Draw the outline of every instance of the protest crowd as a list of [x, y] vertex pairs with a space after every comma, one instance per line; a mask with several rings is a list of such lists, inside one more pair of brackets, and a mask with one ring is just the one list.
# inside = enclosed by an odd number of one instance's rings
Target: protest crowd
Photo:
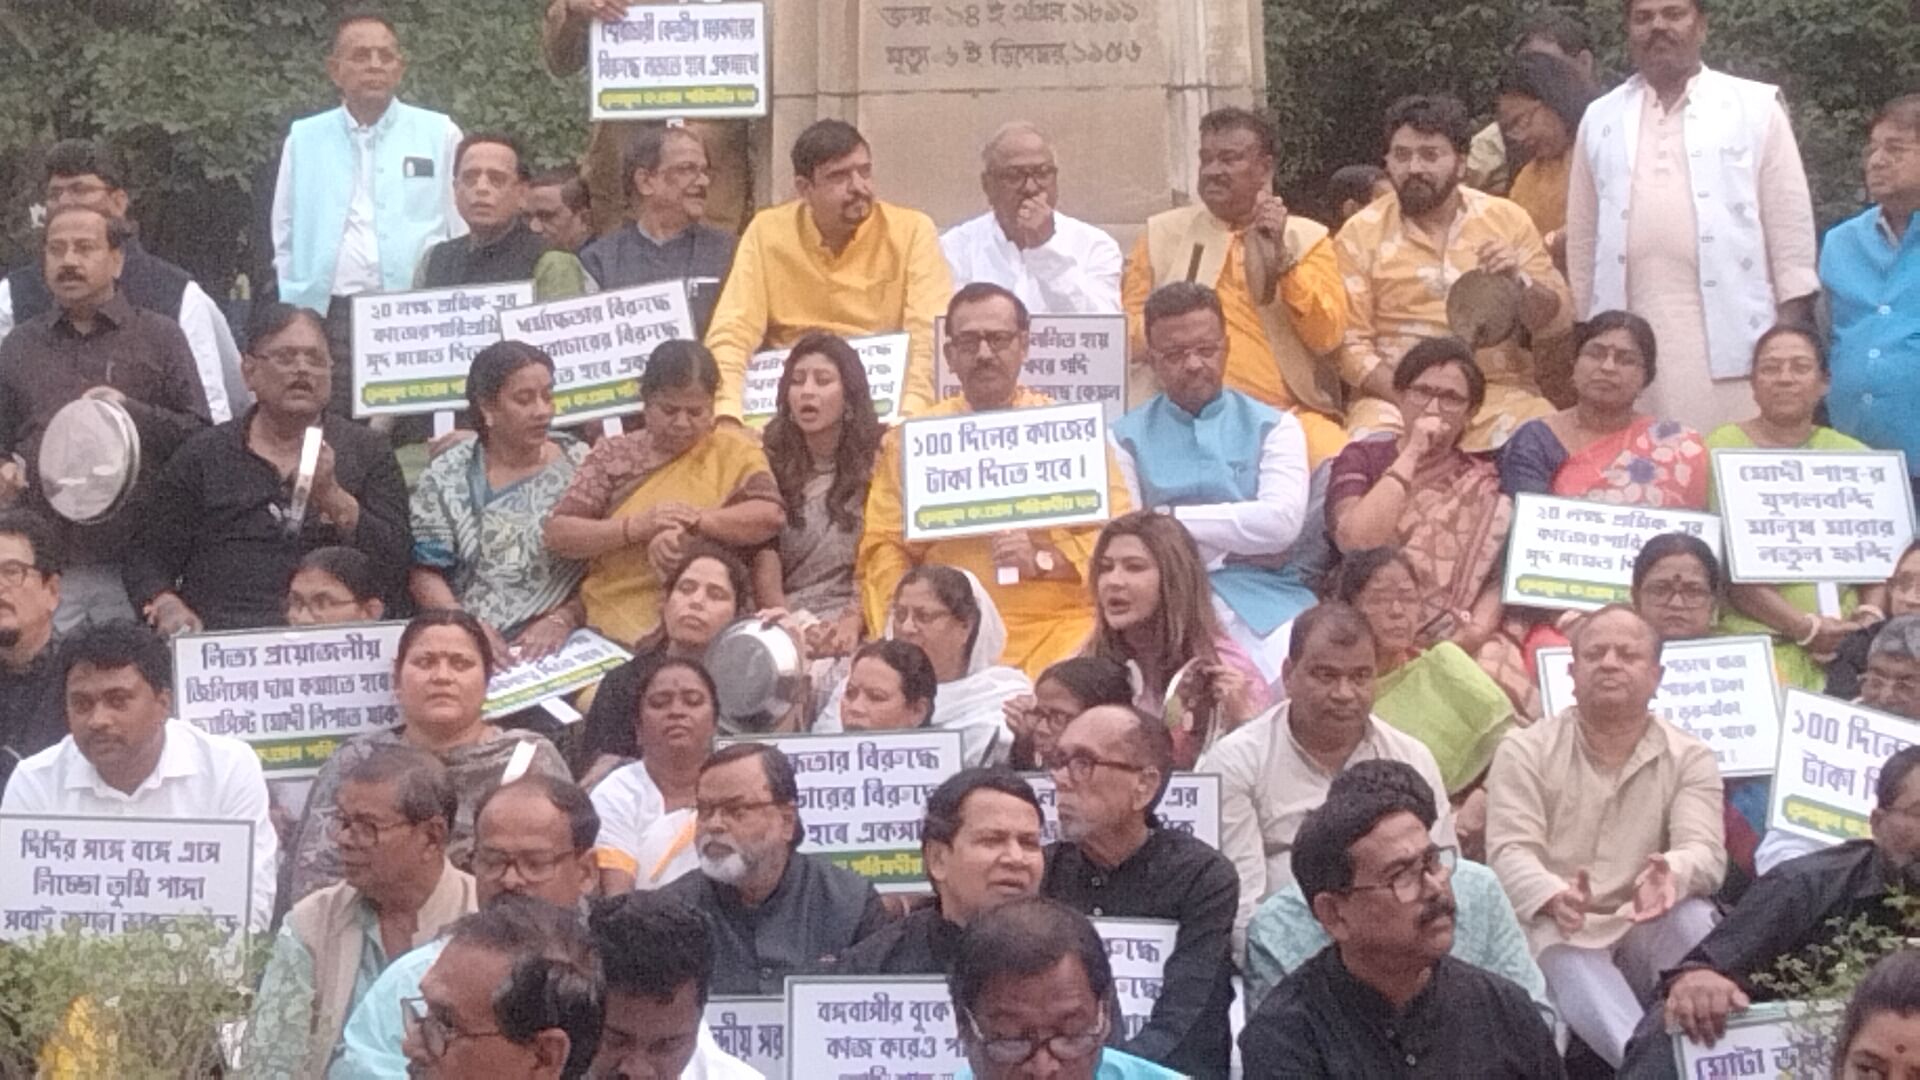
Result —
[[[1782, 962], [1813, 955], [1854, 919], [1909, 937], [1902, 892], [1920, 878], [1920, 95], [1893, 96], [1859, 139], [1869, 205], [1819, 238], [1796, 138], [1777, 88], [1703, 65], [1711, 0], [1623, 0], [1631, 74], [1600, 86], [1587, 27], [1560, 13], [1523, 23], [1484, 130], [1446, 93], [1409, 95], [1377, 118], [1382, 156], [1332, 177], [1341, 221], [1309, 221], [1275, 194], [1272, 120], [1235, 106], [1199, 118], [1198, 200], [1140, 222], [1130, 247], [1062, 210], [1082, 184], [1039, 126], [1012, 116], [981, 148], [979, 215], [941, 232], [888, 177], [903, 148], [821, 119], [791, 142], [792, 199], [754, 207], [744, 119], [598, 119], [579, 166], [535, 175], [511, 133], [475, 132], [404, 99], [405, 42], [376, 12], [344, 17], [326, 59], [342, 104], [287, 131], [270, 210], [277, 292], [234, 328], [199, 284], [139, 243], [113, 147], [69, 139], [47, 152], [41, 258], [0, 281], [0, 957], [47, 934], [130, 932], [203, 915], [263, 946], [225, 1072], [262, 1077], [1445, 1077], [1811, 1075], [1890, 1076], [1920, 1071], [1920, 956], [1895, 950], [1833, 1001], [1820, 1049], [1781, 1020]], [[764, 21], [606, 0], [550, 0], [540, 34], [554, 72], [648, 70], [605, 44], [761, 42]], [[37, 1054], [41, 1076], [122, 1076], [98, 1001], [76, 1000]]]

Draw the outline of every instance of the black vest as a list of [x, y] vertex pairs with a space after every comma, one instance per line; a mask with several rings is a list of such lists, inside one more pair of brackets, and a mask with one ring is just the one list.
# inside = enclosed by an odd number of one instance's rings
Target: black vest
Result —
[[[184, 269], [146, 252], [136, 239], [129, 238], [123, 249], [125, 261], [118, 289], [134, 307], [155, 312], [173, 320], [179, 320], [184, 292], [193, 280]], [[44, 279], [43, 264], [35, 262], [16, 269], [4, 279], [10, 289], [14, 321], [18, 324], [52, 309], [56, 303]]]

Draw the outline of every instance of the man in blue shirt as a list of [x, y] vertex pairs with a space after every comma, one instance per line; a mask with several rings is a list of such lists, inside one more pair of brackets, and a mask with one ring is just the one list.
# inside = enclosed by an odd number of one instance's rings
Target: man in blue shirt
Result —
[[1903, 450], [1920, 492], [1920, 226], [1920, 94], [1910, 94], [1888, 103], [1874, 119], [1864, 157], [1867, 193], [1876, 205], [1833, 228], [1826, 236], [1819, 264], [1820, 278], [1830, 300], [1833, 329], [1831, 352], [1832, 382], [1828, 402], [1834, 427], [1877, 448]]

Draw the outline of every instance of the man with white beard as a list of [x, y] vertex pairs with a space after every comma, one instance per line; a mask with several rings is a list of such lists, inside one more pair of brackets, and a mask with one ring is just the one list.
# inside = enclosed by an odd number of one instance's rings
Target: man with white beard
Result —
[[740, 743], [716, 751], [702, 767], [696, 786], [696, 848], [700, 868], [667, 885], [660, 893], [699, 909], [711, 927], [714, 945], [713, 994], [779, 995], [787, 975], [821, 970], [851, 946], [888, 922], [876, 889], [857, 874], [796, 851], [805, 835], [798, 814], [798, 790], [790, 760], [777, 747], [763, 743]]

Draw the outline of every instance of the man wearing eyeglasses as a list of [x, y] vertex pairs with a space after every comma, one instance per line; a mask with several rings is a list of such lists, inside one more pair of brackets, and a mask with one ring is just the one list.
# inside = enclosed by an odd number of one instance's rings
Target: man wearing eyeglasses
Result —
[[244, 1061], [252, 1076], [320, 1076], [350, 1013], [390, 960], [425, 943], [478, 906], [474, 880], [446, 860], [446, 845], [456, 810], [455, 790], [444, 765], [430, 753], [399, 746], [382, 749], [345, 773], [328, 826], [340, 851], [344, 881], [311, 894], [295, 905], [278, 933], [247, 1029]]
[[1300, 423], [1313, 464], [1331, 458], [1344, 447], [1339, 381], [1330, 361], [1347, 325], [1347, 303], [1327, 227], [1293, 212], [1273, 192], [1276, 142], [1269, 119], [1246, 109], [1228, 106], [1205, 114], [1199, 123], [1198, 203], [1152, 215], [1129, 257], [1121, 290], [1130, 330], [1130, 400], [1148, 399], [1158, 388], [1149, 360], [1143, 309], [1151, 291], [1175, 281], [1201, 284], [1218, 292], [1231, 345], [1224, 375], [1227, 386], [1273, 408], [1291, 412]]
[[1455, 847], [1437, 845], [1403, 793], [1355, 786], [1337, 793], [1306, 817], [1295, 841], [1293, 868], [1304, 898], [1333, 942], [1278, 985], [1250, 1015], [1239, 1042], [1247, 1080], [1284, 1077], [1473, 1077], [1485, 1080], [1541, 1080], [1565, 1075], [1552, 1035], [1526, 991], [1509, 979], [1451, 956], [1457, 910], [1450, 882], [1459, 856]]
[[1156, 290], [1143, 307], [1147, 351], [1162, 392], [1125, 415], [1113, 428], [1120, 463], [1135, 504], [1169, 514], [1187, 528], [1207, 568], [1214, 609], [1224, 629], [1272, 682], [1287, 651], [1280, 629], [1316, 600], [1311, 583], [1331, 567], [1333, 553], [1325, 531], [1323, 505], [1330, 468], [1310, 474], [1310, 452], [1298, 417], [1225, 385], [1234, 347], [1219, 293], [1202, 284], [1175, 281]]
[[1712, 896], [1726, 871], [1722, 781], [1714, 752], [1699, 740], [1648, 711], [1662, 676], [1659, 636], [1631, 607], [1612, 604], [1576, 623], [1571, 646], [1575, 707], [1508, 735], [1497, 751], [1487, 779], [1487, 857], [1513, 905], [1566, 1024], [1599, 1056], [1615, 1069], [1660, 973], [1698, 943], [1713, 924]]
[[957, 1074], [957, 1080], [1171, 1080], [1183, 1074], [1105, 1045], [1112, 1032], [1112, 1012], [1105, 1004], [1113, 994], [1113, 978], [1105, 944], [1087, 918], [1056, 901], [1035, 897], [1009, 901], [972, 922], [962, 936], [948, 981], [960, 1042], [970, 1066]]
[[1700, 1045], [1712, 1046], [1725, 1035], [1726, 1022], [1754, 1003], [1778, 1000], [1780, 995], [1754, 977], [1776, 974], [1778, 963], [1832, 942], [1836, 928], [1863, 920], [1868, 926], [1904, 937], [1909, 932], [1905, 907], [1894, 899], [1920, 890], [1920, 747], [1908, 746], [1893, 753], [1880, 768], [1875, 783], [1875, 806], [1869, 817], [1870, 837], [1822, 848], [1785, 862], [1756, 880], [1733, 910], [1674, 967], [1666, 971], [1630, 1044], [1621, 1076], [1642, 1080], [1676, 1079], [1671, 1031], [1676, 1029]]
[[688, 127], [646, 126], [635, 135], [624, 156], [629, 221], [586, 245], [580, 258], [590, 276], [607, 290], [674, 280], [688, 281], [695, 330], [703, 334], [710, 322], [719, 287], [730, 269], [737, 241], [735, 234], [708, 223], [705, 219], [712, 175], [707, 146], [698, 131]]
[[712, 754], [703, 765], [696, 786], [696, 847], [700, 867], [659, 890], [662, 895], [683, 901], [703, 913], [712, 932], [715, 948], [713, 989], [722, 994], [775, 995], [782, 993], [786, 976], [822, 969], [885, 924], [888, 917], [877, 892], [865, 879], [820, 857], [796, 851], [806, 835], [798, 813], [798, 789], [791, 763], [780, 749], [767, 743], [734, 743]]
[[1325, 800], [1332, 780], [1352, 764], [1373, 759], [1401, 760], [1416, 769], [1435, 794], [1434, 843], [1458, 847], [1452, 812], [1437, 763], [1428, 747], [1372, 715], [1376, 673], [1376, 642], [1361, 613], [1344, 604], [1322, 602], [1293, 621], [1283, 676], [1287, 700], [1222, 737], [1200, 760], [1195, 771], [1221, 775], [1221, 851], [1232, 860], [1240, 881], [1234, 945], [1235, 955], [1243, 953], [1246, 927], [1258, 903], [1292, 881], [1291, 854], [1297, 832], [1306, 815]]
[[[1006, 623], [1007, 642], [998, 661], [1036, 678], [1050, 665], [1079, 653], [1094, 625], [1084, 586], [1098, 529], [1092, 526], [1037, 529], [1007, 529], [993, 534], [908, 543], [903, 534], [901, 428], [885, 434], [872, 474], [854, 571], [869, 626], [885, 627], [898, 583], [915, 565], [940, 564], [968, 570], [981, 582]], [[922, 416], [943, 416], [1054, 405], [1053, 399], [1019, 384], [1028, 351], [1029, 311], [1016, 295], [1000, 285], [974, 281], [954, 293], [947, 306], [942, 346], [949, 369], [961, 384], [961, 396], [933, 404]], [[1108, 488], [1111, 513], [1117, 517], [1132, 506], [1117, 458], [1109, 448]]]
[[1051, 141], [1031, 122], [1016, 120], [1003, 125], [983, 147], [981, 183], [990, 211], [946, 231], [939, 242], [956, 284], [985, 281], [1007, 287], [1037, 314], [1120, 313], [1121, 252], [1116, 242], [1102, 230], [1058, 211], [1059, 171]]
[[[578, 908], [591, 893], [598, 876], [591, 854], [601, 823], [588, 796], [573, 784], [550, 777], [531, 775], [494, 789], [479, 803], [475, 818], [474, 880], [478, 904], [482, 910], [506, 897], [526, 897], [563, 907]], [[446, 946], [444, 939], [432, 941], [393, 961], [366, 992], [343, 1030], [327, 1075], [333, 1080], [399, 1080], [409, 1074], [403, 1050], [402, 1000], [419, 996], [422, 978]]]
[[[302, 556], [318, 548], [343, 544], [363, 552], [380, 571], [389, 608], [396, 601], [411, 554], [409, 502], [401, 470], [386, 437], [328, 410], [332, 373], [323, 326], [312, 312], [272, 303], [257, 310], [242, 373], [257, 402], [252, 409], [187, 441], [156, 477], [126, 567], [127, 590], [155, 628], [168, 635], [201, 629], [238, 629], [285, 625], [287, 587]], [[322, 430], [322, 444], [304, 502], [298, 486], [305, 433], [315, 425]]]
[[53, 528], [42, 516], [24, 509], [0, 510], [0, 792], [19, 761], [56, 745], [67, 734], [64, 677], [57, 667], [58, 645], [52, 620], [60, 598], [62, 559]]
[[1120, 1044], [1127, 1052], [1198, 1078], [1227, 1077], [1231, 1055], [1228, 1010], [1233, 998], [1231, 944], [1239, 884], [1231, 862], [1198, 838], [1160, 826], [1153, 812], [1173, 775], [1173, 741], [1165, 724], [1130, 706], [1099, 706], [1071, 720], [1045, 764], [1055, 781], [1061, 840], [1048, 847], [1041, 893], [1091, 916], [1169, 920], [1179, 927], [1173, 949], [1165, 958], [1160, 993], [1145, 1027]]

